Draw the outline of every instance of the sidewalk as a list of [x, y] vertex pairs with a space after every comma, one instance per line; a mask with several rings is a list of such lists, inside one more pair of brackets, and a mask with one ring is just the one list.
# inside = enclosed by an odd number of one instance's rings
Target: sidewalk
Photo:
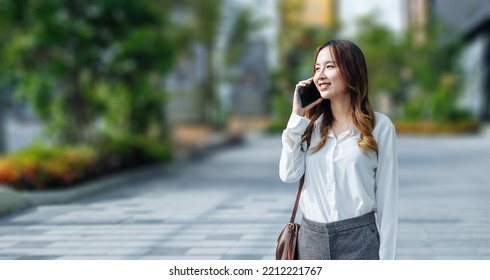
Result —
[[488, 202], [490, 198], [490, 174], [487, 169], [490, 164], [490, 134], [479, 137], [471, 136], [443, 137], [400, 137], [399, 142], [400, 195], [400, 206], [398, 248], [398, 258], [403, 259], [490, 259], [490, 206]]
[[153, 165], [124, 171], [113, 176], [103, 177], [93, 181], [86, 182], [72, 188], [59, 190], [46, 190], [41, 192], [31, 191], [19, 191], [4, 185], [0, 184], [0, 218], [4, 215], [28, 208], [45, 205], [64, 204], [111, 189], [128, 180], [138, 180], [163, 169], [167, 169], [193, 158], [198, 157], [220, 147], [236, 144], [240, 142], [242, 137], [237, 134], [232, 134], [227, 131], [213, 132], [210, 128], [198, 125], [185, 126], [185, 125], [174, 126], [174, 145], [174, 158], [173, 162]]
[[[0, 218], [0, 259], [273, 259], [277, 234], [288, 220], [295, 196], [297, 184], [283, 184], [278, 177], [278, 162], [280, 154], [280, 136], [250, 135], [244, 145], [225, 148], [191, 162], [179, 164], [167, 169], [159, 169], [138, 179], [128, 179], [121, 182], [112, 190], [67, 204], [35, 207]], [[488, 165], [490, 161], [489, 137], [462, 136], [430, 138], [422, 137], [399, 137], [400, 196], [400, 216], [397, 259], [490, 259], [490, 221], [488, 200], [490, 196]]]

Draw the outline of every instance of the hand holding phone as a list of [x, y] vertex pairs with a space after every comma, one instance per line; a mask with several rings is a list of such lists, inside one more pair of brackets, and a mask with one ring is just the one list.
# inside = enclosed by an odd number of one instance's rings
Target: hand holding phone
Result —
[[304, 108], [318, 100], [321, 96], [313, 81], [311, 81], [308, 85], [300, 87], [298, 89], [299, 105], [303, 108]]

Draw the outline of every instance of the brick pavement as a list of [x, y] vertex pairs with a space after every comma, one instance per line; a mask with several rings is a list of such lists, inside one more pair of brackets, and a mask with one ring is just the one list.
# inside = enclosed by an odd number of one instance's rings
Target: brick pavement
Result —
[[[129, 181], [111, 191], [65, 205], [42, 206], [29, 209], [0, 218], [0, 259], [273, 259], [276, 235], [289, 218], [297, 184], [283, 184], [278, 177], [278, 164], [280, 149], [280, 137], [274, 136], [252, 135], [243, 146], [223, 149], [191, 163], [177, 165], [148, 176], [145, 180]], [[490, 137], [399, 137], [400, 167], [400, 218], [397, 259], [490, 259], [490, 223], [488, 202], [490, 195], [488, 166], [490, 158]]]

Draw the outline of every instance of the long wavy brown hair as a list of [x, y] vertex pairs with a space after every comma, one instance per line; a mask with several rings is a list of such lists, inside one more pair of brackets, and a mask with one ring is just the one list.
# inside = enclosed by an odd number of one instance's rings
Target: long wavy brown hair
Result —
[[[340, 75], [346, 83], [347, 87], [346, 94], [350, 95], [350, 102], [352, 114], [352, 123], [355, 129], [360, 132], [360, 137], [358, 145], [364, 153], [371, 151], [377, 154], [378, 150], [378, 146], [372, 134], [375, 123], [375, 115], [368, 98], [368, 85], [367, 68], [364, 56], [360, 48], [353, 43], [347, 40], [333, 40], [320, 45], [316, 50], [313, 66], [313, 76], [315, 73], [315, 65], [319, 52], [324, 48], [328, 47], [336, 63]], [[323, 114], [320, 130], [321, 138], [319, 142], [311, 151], [315, 153], [325, 145], [329, 132], [334, 120], [330, 104], [330, 100], [323, 100], [320, 104], [309, 110], [306, 115], [311, 121], [302, 137], [302, 142], [306, 141], [309, 148], [315, 121]]]

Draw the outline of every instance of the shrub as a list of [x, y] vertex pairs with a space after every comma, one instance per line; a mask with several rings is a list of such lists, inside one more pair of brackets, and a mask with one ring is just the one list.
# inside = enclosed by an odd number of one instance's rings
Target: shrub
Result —
[[85, 181], [113, 172], [154, 162], [167, 160], [171, 157], [169, 145], [140, 137], [106, 137], [93, 145], [49, 146], [33, 145], [15, 153], [0, 158], [0, 182], [23, 190], [39, 190], [57, 188], [65, 188], [80, 182]]

